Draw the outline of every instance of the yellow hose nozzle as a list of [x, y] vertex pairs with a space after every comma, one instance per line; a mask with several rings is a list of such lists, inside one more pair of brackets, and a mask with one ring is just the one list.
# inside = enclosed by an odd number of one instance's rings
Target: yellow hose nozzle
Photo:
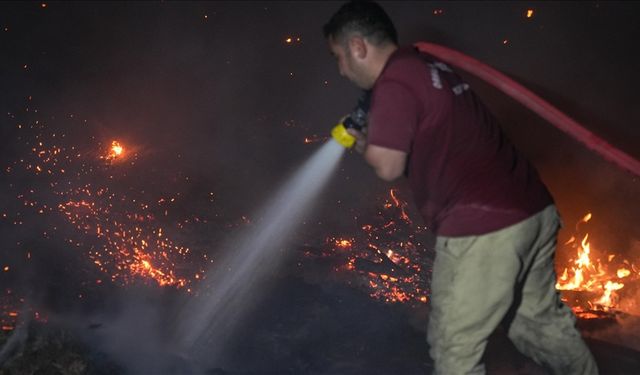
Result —
[[343, 123], [340, 123], [332, 129], [331, 134], [334, 140], [346, 148], [351, 148], [355, 144], [356, 138], [347, 132], [347, 130]]

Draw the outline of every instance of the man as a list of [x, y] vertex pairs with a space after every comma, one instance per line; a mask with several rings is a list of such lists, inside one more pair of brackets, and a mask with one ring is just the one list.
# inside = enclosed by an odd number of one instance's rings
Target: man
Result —
[[367, 133], [351, 132], [357, 139], [356, 147], [380, 178], [391, 181], [406, 174], [417, 205], [427, 224], [437, 237], [431, 287], [431, 310], [426, 336], [437, 374], [483, 374], [485, 370], [482, 360], [488, 337], [500, 323], [505, 323], [510, 338], [519, 350], [555, 374], [597, 374], [597, 369], [592, 356], [575, 327], [575, 316], [560, 300], [555, 288], [554, 258], [556, 237], [560, 222], [553, 200], [534, 169], [511, 145], [501, 132], [497, 122], [467, 85], [446, 65], [412, 47], [398, 47], [396, 29], [384, 10], [374, 2], [351, 2], [342, 6], [323, 28], [332, 53], [337, 60], [340, 74], [371, 94]]

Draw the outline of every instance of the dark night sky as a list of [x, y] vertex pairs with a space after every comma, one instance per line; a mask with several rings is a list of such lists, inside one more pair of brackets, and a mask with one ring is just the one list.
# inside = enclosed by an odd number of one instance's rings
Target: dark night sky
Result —
[[[134, 187], [162, 193], [179, 190], [185, 198], [179, 211], [206, 216], [220, 215], [231, 221], [250, 214], [272, 195], [282, 181], [316, 150], [320, 143], [304, 144], [305, 137], [325, 137], [337, 120], [354, 106], [358, 91], [339, 75], [320, 29], [342, 2], [81, 2], [0, 2], [0, 163], [3, 168], [21, 155], [15, 140], [18, 124], [41, 120], [78, 141], [92, 135], [105, 144], [116, 138], [135, 148], [144, 169]], [[511, 76], [623, 151], [640, 159], [640, 105], [636, 104], [640, 83], [639, 22], [640, 2], [394, 2], [380, 2], [395, 22], [402, 43], [428, 41], [452, 47]], [[501, 122], [510, 139], [533, 161], [553, 194], [568, 229], [587, 212], [594, 212], [594, 236], [602, 246], [629, 253], [636, 260], [640, 253], [640, 178], [618, 169], [498, 91], [463, 73]], [[393, 187], [407, 190], [402, 182], [390, 184], [379, 181], [361, 159], [352, 153], [347, 155], [314, 217], [334, 229], [351, 223], [351, 211], [370, 211], [375, 199]], [[0, 214], [16, 208], [15, 190], [7, 187], [13, 176], [0, 177]], [[4, 243], [15, 243], [12, 223], [0, 217], [0, 231]], [[198, 198], [213, 191], [216, 197], [213, 209], [200, 205]], [[0, 252], [0, 265], [12, 255]], [[535, 10], [532, 18], [525, 17], [528, 9]]]

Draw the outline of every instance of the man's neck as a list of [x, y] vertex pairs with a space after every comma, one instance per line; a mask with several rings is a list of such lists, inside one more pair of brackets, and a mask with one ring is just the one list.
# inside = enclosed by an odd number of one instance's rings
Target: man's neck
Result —
[[388, 61], [391, 55], [398, 49], [397, 45], [390, 43], [374, 48], [374, 64], [372, 65], [371, 74], [374, 84], [382, 72]]

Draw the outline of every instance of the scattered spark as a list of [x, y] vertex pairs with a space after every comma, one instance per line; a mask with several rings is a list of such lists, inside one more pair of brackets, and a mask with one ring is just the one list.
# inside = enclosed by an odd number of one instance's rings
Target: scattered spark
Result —
[[[145, 203], [143, 197], [124, 195], [123, 190], [113, 184], [114, 176], [120, 176], [119, 184], [126, 183], [124, 178], [133, 164], [115, 165], [111, 161], [126, 158], [135, 160], [138, 154], [133, 154], [120, 141], [114, 140], [108, 143], [107, 150], [95, 146], [96, 138], [91, 137], [80, 146], [68, 144], [68, 138], [62, 133], [36, 120], [18, 124], [19, 133], [15, 144], [23, 144], [25, 153], [15, 161], [7, 171], [16, 177], [18, 168], [33, 174], [32, 180], [21, 178], [16, 198], [38, 215], [57, 215], [48, 222], [56, 222], [55, 227], [43, 232], [43, 237], [49, 239], [58, 232], [57, 226], [65, 222], [77, 230], [75, 234], [66, 230], [63, 240], [69, 247], [77, 249], [92, 262], [97, 269], [109, 276], [105, 279], [99, 278], [98, 285], [106, 280], [118, 284], [125, 285], [137, 280], [152, 280], [160, 286], [170, 286], [182, 288], [193, 283], [194, 279], [182, 274], [187, 261], [194, 260], [190, 249], [173, 241], [156, 219], [164, 210], [164, 216], [169, 216], [168, 207], [162, 205], [163, 198], [150, 200], [159, 204]], [[21, 214], [9, 216], [15, 225], [22, 225]], [[182, 229], [187, 221], [176, 223], [176, 228]], [[178, 193], [166, 200], [173, 203]], [[27, 251], [27, 259], [31, 259], [31, 251]], [[47, 184], [45, 189], [33, 188]], [[201, 222], [198, 217], [192, 222]], [[101, 160], [110, 161], [106, 165]], [[195, 273], [203, 273], [203, 268]], [[192, 269], [187, 275], [194, 274]]]
[[47, 7], [47, 3], [41, 3], [41, 8], [46, 8]]
[[505, 45], [509, 43], [509, 40], [508, 39], [504, 39], [502, 42], [503, 45]]
[[290, 45], [294, 43], [301, 43], [301, 41], [302, 41], [300, 37], [295, 37], [289, 36], [284, 39], [285, 43]]
[[442, 9], [434, 9], [433, 11], [433, 15], [439, 16], [444, 14], [444, 10]]
[[328, 137], [324, 136], [313, 135], [309, 137], [305, 137], [303, 141], [305, 144], [309, 144], [314, 143], [325, 141], [328, 139], [326, 138]]

